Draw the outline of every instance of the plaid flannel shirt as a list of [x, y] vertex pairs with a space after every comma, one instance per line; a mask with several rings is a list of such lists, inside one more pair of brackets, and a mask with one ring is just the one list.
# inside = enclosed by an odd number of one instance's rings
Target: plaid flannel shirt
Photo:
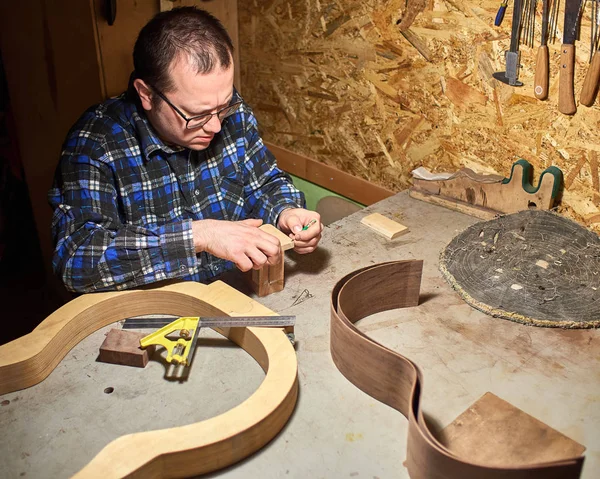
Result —
[[[130, 92], [87, 110], [71, 130], [65, 142], [53, 185], [48, 194], [49, 201], [54, 210], [52, 230], [55, 247], [52, 267], [69, 290], [79, 292], [125, 289], [167, 279], [205, 281], [232, 267], [232, 263], [206, 253], [195, 254], [191, 226], [193, 220], [210, 219], [235, 221], [250, 218], [260, 218], [266, 223], [276, 224], [279, 214], [288, 207], [304, 207], [304, 195], [293, 186], [288, 175], [279, 169], [273, 156], [264, 145], [258, 133], [256, 120], [250, 108], [244, 103], [237, 112], [222, 122], [222, 128], [205, 151], [196, 151], [168, 146], [160, 140]], [[235, 91], [231, 102], [242, 99]]]

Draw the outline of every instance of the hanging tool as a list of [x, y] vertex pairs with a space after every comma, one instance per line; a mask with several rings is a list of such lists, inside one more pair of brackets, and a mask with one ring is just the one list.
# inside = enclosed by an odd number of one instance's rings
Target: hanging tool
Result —
[[575, 41], [577, 36], [579, 21], [579, 17], [582, 5], [582, 0], [565, 0], [565, 10], [563, 32], [563, 42], [561, 48], [560, 73], [559, 76], [559, 95], [558, 108], [561, 113], [569, 115], [576, 113], [577, 109], [575, 101], [574, 86], [575, 46]]
[[582, 88], [580, 96], [580, 103], [588, 107], [592, 106], [595, 101], [599, 87], [600, 79], [600, 0], [592, 0], [591, 31], [591, 45], [590, 49], [591, 53], [590, 66], [587, 72]]
[[500, 6], [496, 15], [494, 24], [495, 26], [499, 26], [501, 25], [504, 18], [505, 12], [508, 4], [508, 0], [503, 0]]
[[180, 365], [189, 366], [193, 358], [193, 354], [195, 350], [199, 332], [202, 327], [286, 327], [295, 325], [295, 316], [271, 316], [237, 317], [223, 316], [225, 317], [182, 317], [175, 320], [162, 318], [129, 319], [124, 322], [123, 329], [162, 327], [158, 330], [140, 339], [140, 347], [145, 348], [151, 345], [163, 346], [167, 351], [166, 362]]
[[558, 23], [559, 9], [561, 0], [552, 0], [551, 2], [549, 20], [549, 40], [552, 44], [556, 43], [557, 34], [558, 30]]
[[538, 50], [536, 62], [534, 82], [534, 96], [540, 100], [546, 100], [548, 95], [549, 73], [549, 52], [547, 44], [548, 40], [549, 14], [550, 10], [549, 5], [550, 0], [543, 0], [542, 20], [541, 39], [541, 44]]
[[511, 35], [511, 41], [509, 51], [508, 50], [505, 55], [506, 67], [506, 72], [497, 72], [493, 73], [493, 77], [502, 82], [514, 86], [521, 86], [524, 84], [518, 80], [520, 56], [519, 51], [519, 46], [521, 26], [522, 10], [522, 0], [515, 0], [512, 20]]
[[522, 22], [523, 26], [522, 28], [521, 37], [522, 43], [533, 49], [534, 43], [535, 24], [537, 5], [537, 0], [524, 0], [524, 5], [522, 17]]

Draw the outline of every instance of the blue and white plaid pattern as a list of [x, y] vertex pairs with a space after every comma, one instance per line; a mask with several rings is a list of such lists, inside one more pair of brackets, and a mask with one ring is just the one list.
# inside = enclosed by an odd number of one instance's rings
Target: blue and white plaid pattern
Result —
[[[55, 246], [53, 268], [69, 290], [79, 292], [126, 289], [162, 280], [178, 278], [183, 280], [204, 281], [232, 267], [232, 263], [203, 252], [197, 255], [194, 249], [191, 226], [192, 220], [213, 219], [234, 221], [249, 218], [259, 218], [274, 225], [284, 208], [304, 206], [304, 195], [293, 186], [289, 176], [277, 167], [274, 157], [265, 147], [258, 133], [256, 120], [250, 108], [244, 103], [237, 112], [222, 122], [222, 129], [206, 150], [199, 152], [167, 146], [157, 136], [142, 110], [127, 93], [89, 109], [72, 128], [65, 142], [53, 186], [47, 195], [54, 210], [52, 229]], [[242, 100], [235, 91], [232, 102]]]

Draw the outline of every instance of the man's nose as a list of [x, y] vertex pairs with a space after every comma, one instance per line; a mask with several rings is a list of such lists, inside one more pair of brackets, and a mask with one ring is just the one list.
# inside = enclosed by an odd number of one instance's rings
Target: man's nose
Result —
[[219, 132], [221, 129], [221, 122], [217, 115], [213, 115], [208, 122], [204, 125], [203, 129], [207, 132], [215, 134]]

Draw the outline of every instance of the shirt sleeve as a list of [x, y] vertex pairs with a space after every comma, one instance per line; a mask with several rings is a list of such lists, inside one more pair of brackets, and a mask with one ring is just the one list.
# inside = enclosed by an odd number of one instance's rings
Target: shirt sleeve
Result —
[[244, 189], [246, 217], [259, 218], [266, 223], [276, 225], [280, 214], [285, 208], [305, 208], [305, 195], [295, 187], [289, 175], [278, 168], [275, 158], [271, 152], [265, 146], [258, 132], [256, 118], [250, 112], [245, 132], [246, 154], [244, 165], [246, 173], [246, 178]]
[[48, 195], [50, 203], [53, 208], [52, 231], [55, 247], [53, 258], [53, 269], [70, 291], [85, 292], [126, 289], [162, 280], [186, 276], [196, 267], [197, 258], [194, 249], [191, 220], [170, 223], [154, 228], [148, 228], [122, 223], [119, 215], [117, 190], [114, 183], [114, 175], [106, 159], [110, 154], [101, 142], [94, 142], [88, 137], [70, 141], [76, 144], [70, 147], [68, 141], [62, 154], [53, 185]]

